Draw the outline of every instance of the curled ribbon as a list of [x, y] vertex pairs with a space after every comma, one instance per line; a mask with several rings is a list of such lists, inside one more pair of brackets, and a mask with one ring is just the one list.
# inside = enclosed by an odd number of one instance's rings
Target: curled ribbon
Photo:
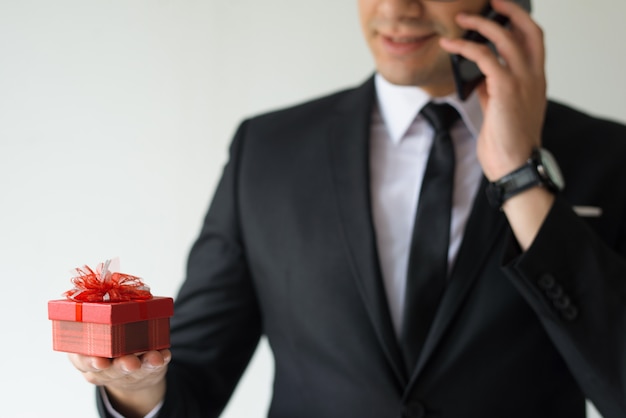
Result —
[[104, 263], [100, 263], [94, 272], [90, 267], [86, 266], [74, 269], [77, 275], [71, 279], [74, 288], [64, 293], [67, 298], [75, 301], [84, 302], [118, 302], [136, 300], [146, 300], [152, 298], [149, 287], [144, 284], [141, 278], [126, 274], [109, 271], [110, 259]]

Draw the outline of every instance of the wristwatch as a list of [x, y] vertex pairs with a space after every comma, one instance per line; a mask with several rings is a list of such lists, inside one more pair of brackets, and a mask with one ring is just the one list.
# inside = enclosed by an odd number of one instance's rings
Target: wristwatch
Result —
[[491, 205], [496, 208], [501, 208], [504, 202], [508, 199], [523, 191], [535, 186], [540, 185], [544, 187], [551, 192], [555, 193], [563, 189], [565, 184], [564, 180], [558, 165], [552, 154], [547, 150], [543, 148], [534, 148], [530, 157], [526, 163], [521, 167], [488, 185], [486, 190], [488, 199]]

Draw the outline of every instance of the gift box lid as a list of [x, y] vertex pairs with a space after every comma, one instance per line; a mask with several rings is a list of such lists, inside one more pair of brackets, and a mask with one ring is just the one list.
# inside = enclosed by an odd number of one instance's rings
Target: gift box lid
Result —
[[148, 300], [144, 300], [121, 302], [79, 302], [66, 299], [48, 301], [48, 316], [50, 320], [59, 320], [105, 324], [120, 324], [150, 319], [169, 317], [173, 316], [173, 299], [168, 297], [154, 297]]

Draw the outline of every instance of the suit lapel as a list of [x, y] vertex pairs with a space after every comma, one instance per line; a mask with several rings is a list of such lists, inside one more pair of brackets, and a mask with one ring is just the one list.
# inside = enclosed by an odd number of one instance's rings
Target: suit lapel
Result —
[[483, 267], [488, 256], [493, 254], [493, 248], [502, 232], [506, 223], [504, 215], [499, 211], [494, 209], [489, 205], [485, 195], [487, 181], [484, 177], [479, 189], [466, 227], [462, 244], [448, 284], [415, 369], [412, 375], [411, 383], [413, 383], [436, 348], [446, 330]]
[[384, 352], [401, 388], [405, 386], [408, 380], [402, 366], [399, 348], [393, 328], [380, 268], [372, 219], [369, 180], [369, 144], [371, 112], [375, 97], [375, 90], [373, 77], [363, 85], [345, 97], [338, 107], [328, 140], [332, 174], [343, 236], [358, 289]]
[[[381, 273], [371, 212], [369, 154], [370, 119], [375, 96], [374, 82], [373, 77], [359, 88], [344, 97], [337, 107], [337, 112], [328, 136], [329, 153], [340, 221], [346, 247], [358, 289], [385, 354], [401, 388], [405, 388], [409, 380], [405, 373], [398, 343], [393, 327]], [[497, 237], [501, 235], [506, 223], [502, 213], [490, 207], [485, 196], [486, 179], [484, 177], [473, 206], [453, 272], [410, 382], [413, 383], [433, 353], [480, 272], [487, 257], [492, 253]]]

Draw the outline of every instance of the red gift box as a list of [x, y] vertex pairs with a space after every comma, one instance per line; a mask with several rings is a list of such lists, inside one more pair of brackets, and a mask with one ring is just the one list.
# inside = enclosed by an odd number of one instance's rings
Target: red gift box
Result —
[[53, 350], [110, 358], [143, 351], [164, 349], [170, 347], [169, 334], [169, 319], [173, 314], [173, 299], [168, 297], [155, 297], [145, 300], [136, 300], [120, 302], [80, 302], [69, 299], [48, 301], [48, 314], [53, 326]]

